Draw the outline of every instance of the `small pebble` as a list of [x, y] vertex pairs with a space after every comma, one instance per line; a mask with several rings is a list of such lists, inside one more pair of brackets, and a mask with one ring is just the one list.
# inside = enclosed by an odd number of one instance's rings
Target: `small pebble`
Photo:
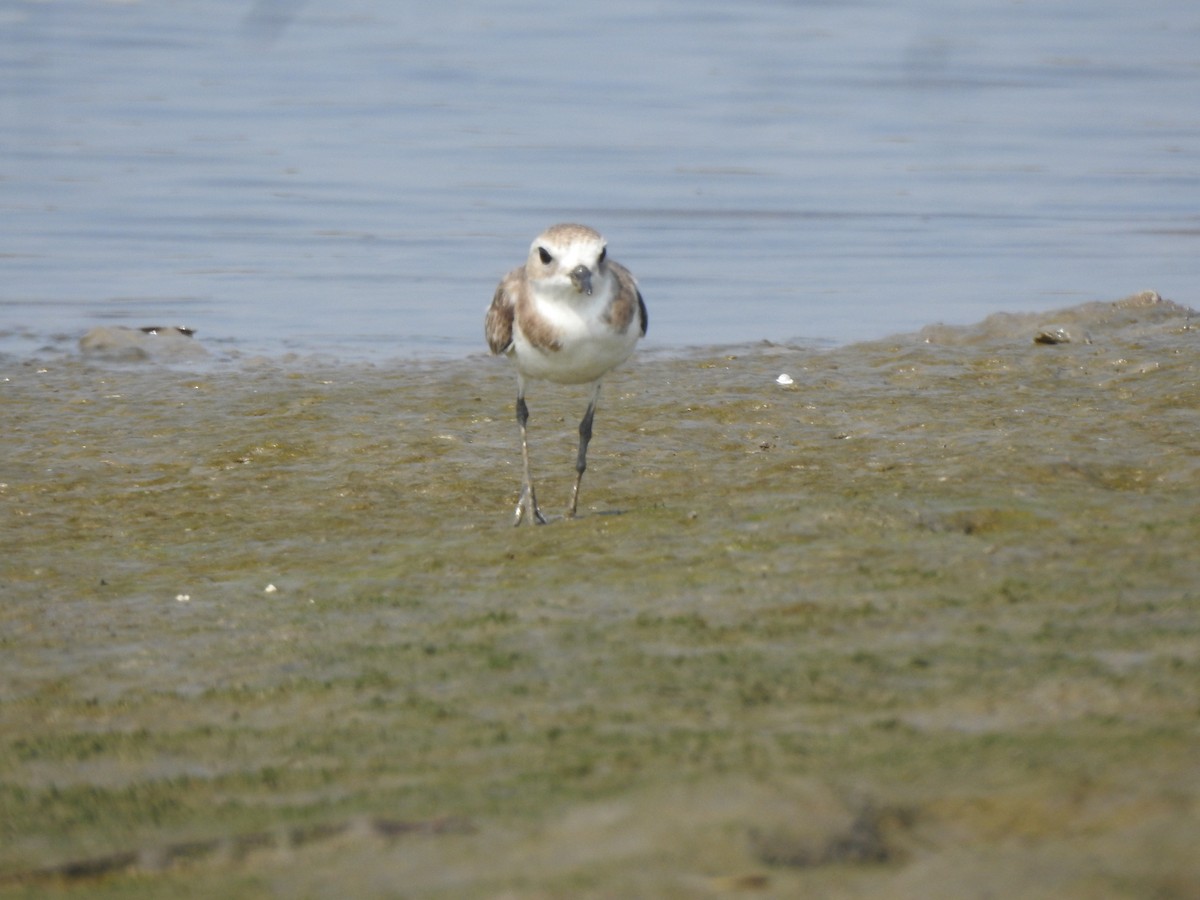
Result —
[[778, 384], [786, 386], [794, 384], [794, 379], [790, 375], [783, 373], [778, 376], [776, 380]]

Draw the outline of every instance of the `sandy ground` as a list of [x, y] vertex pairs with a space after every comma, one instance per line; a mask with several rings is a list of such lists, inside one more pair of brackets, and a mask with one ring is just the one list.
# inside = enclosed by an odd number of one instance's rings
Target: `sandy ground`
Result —
[[[0, 360], [4, 448], [0, 487], [0, 893], [15, 896], [164, 897], [1146, 897], [1200, 897], [1200, 333], [1189, 309], [1146, 295], [1033, 316], [1009, 316], [829, 351], [767, 344], [636, 359], [605, 385], [578, 520], [511, 528], [520, 476], [511, 373], [502, 359], [374, 368], [283, 360], [204, 363]], [[529, 395], [535, 475], [546, 511], [566, 505], [584, 392], [535, 384]]]

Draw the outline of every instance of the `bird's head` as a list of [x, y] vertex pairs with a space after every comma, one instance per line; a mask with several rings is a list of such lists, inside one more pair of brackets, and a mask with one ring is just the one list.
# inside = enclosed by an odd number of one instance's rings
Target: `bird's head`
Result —
[[606, 241], [598, 232], [586, 226], [571, 224], [560, 224], [551, 227], [538, 236], [531, 246], [526, 271], [531, 280], [560, 290], [571, 289], [578, 295], [592, 295], [595, 282], [606, 276]]

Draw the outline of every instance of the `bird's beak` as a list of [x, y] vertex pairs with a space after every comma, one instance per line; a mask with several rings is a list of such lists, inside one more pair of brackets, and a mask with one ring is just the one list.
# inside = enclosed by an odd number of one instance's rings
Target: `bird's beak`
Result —
[[592, 271], [585, 266], [581, 264], [571, 271], [570, 278], [577, 290], [588, 295], [592, 295]]

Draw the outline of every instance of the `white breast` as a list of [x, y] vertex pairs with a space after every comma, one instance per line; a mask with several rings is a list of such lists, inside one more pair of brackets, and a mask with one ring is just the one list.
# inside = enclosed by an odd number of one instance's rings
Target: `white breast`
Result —
[[573, 290], [567, 292], [549, 291], [533, 294], [533, 313], [553, 325], [559, 335], [559, 350], [543, 351], [528, 343], [518, 321], [514, 330], [514, 349], [518, 368], [526, 376], [567, 384], [586, 383], [597, 379], [630, 356], [640, 335], [638, 329], [632, 326], [621, 332], [616, 331], [604, 318], [617, 285], [611, 276], [596, 284], [597, 289], [590, 297]]

